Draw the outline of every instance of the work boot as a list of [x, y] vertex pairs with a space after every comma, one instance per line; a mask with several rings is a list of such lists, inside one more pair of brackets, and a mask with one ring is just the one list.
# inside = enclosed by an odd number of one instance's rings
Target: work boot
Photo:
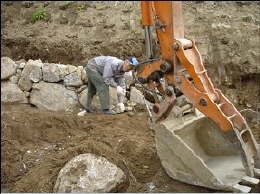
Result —
[[86, 113], [93, 113], [93, 111], [88, 109], [84, 109], [86, 110]]
[[117, 114], [116, 112], [110, 109], [105, 109], [102, 111], [106, 114], [114, 115]]

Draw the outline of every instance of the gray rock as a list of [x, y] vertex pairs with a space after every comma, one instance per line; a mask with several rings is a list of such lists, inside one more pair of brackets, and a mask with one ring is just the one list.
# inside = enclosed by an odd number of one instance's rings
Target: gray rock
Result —
[[9, 81], [1, 81], [1, 102], [15, 102], [24, 103], [28, 103], [28, 100], [24, 92], [19, 88], [17, 84], [14, 84]]
[[55, 185], [53, 191], [55, 193], [85, 193], [83, 192], [90, 193], [88, 192], [95, 193], [120, 192], [124, 191], [128, 187], [129, 183], [123, 171], [114, 164], [108, 161], [106, 158], [92, 154], [82, 154], [75, 157], [68, 162], [60, 171]]
[[78, 99], [76, 93], [73, 91], [66, 89], [66, 87], [60, 84], [54, 83], [47, 83], [43, 81], [38, 82], [33, 85], [30, 97], [30, 103], [33, 104], [39, 108], [44, 109], [55, 111], [68, 110], [66, 109], [74, 108], [78, 103]]
[[2, 57], [1, 60], [1, 80], [3, 80], [7, 79], [13, 75], [15, 74], [17, 67], [17, 66], [14, 61], [7, 57]]

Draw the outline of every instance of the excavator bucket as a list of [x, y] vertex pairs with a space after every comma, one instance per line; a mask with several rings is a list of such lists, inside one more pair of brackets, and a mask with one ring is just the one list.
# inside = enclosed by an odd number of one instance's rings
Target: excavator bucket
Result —
[[[210, 119], [196, 109], [191, 113], [184, 116], [176, 116], [176, 109], [173, 109], [173, 113], [168, 118], [161, 122], [154, 125], [153, 128], [155, 132], [157, 152], [162, 164], [168, 175], [174, 179], [190, 184], [219, 190], [248, 193], [251, 189], [250, 185], [256, 185], [259, 183], [259, 179], [248, 176], [241, 157], [241, 149], [239, 145], [230, 141], [221, 131], [215, 123]], [[259, 169], [254, 169], [254, 174], [259, 174]]]
[[[207, 70], [204, 67], [202, 59], [193, 39], [186, 39], [184, 36], [184, 28], [182, 14], [182, 2], [178, 1], [141, 1], [142, 17], [142, 25], [144, 26], [145, 34], [146, 51], [148, 60], [138, 64], [134, 71], [134, 75], [136, 82], [142, 86], [143, 93], [150, 93], [155, 98], [149, 102], [154, 103], [151, 113], [148, 106], [150, 117], [150, 125], [155, 131], [157, 152], [162, 164], [168, 175], [174, 179], [190, 184], [219, 190], [248, 193], [251, 189], [250, 185], [257, 185], [260, 180], [254, 177], [259, 176], [260, 161], [259, 144], [257, 144], [245, 120], [239, 112], [229, 100], [224, 96], [220, 90], [214, 88], [213, 84], [207, 74]], [[158, 41], [160, 45], [161, 57], [156, 59], [153, 55], [152, 46], [151, 27], [155, 27]], [[163, 78], [165, 80], [165, 84], [160, 83]]]
[[[248, 193], [253, 187], [259, 183], [260, 170], [260, 159], [259, 146], [256, 142], [251, 131], [246, 122], [232, 104], [219, 92], [219, 104], [211, 102], [203, 92], [203, 97], [195, 94], [198, 90], [187, 87], [183, 89], [186, 93], [176, 98], [174, 90], [170, 85], [165, 90], [163, 97], [156, 93], [152, 101], [155, 102], [150, 113], [149, 124], [150, 122], [150, 128], [155, 130], [155, 134], [157, 153], [168, 175], [174, 179], [190, 184], [219, 190]], [[150, 74], [147, 78], [143, 79], [145, 73], [150, 71], [155, 72], [158, 68], [157, 61], [146, 64], [141, 64], [136, 70], [138, 83], [142, 85], [143, 93], [154, 93], [151, 91], [156, 91], [152, 85], [153, 89], [147, 90], [147, 86], [140, 82], [155, 77], [155, 73]], [[228, 126], [231, 126], [230, 130], [224, 130], [223, 123], [226, 121], [231, 121]], [[206, 110], [208, 115], [203, 113], [197, 107]], [[188, 85], [183, 78], [179, 83]], [[157, 83], [158, 92], [161, 88], [161, 85]], [[146, 95], [145, 99], [151, 102]], [[149, 105], [147, 109], [150, 110]]]

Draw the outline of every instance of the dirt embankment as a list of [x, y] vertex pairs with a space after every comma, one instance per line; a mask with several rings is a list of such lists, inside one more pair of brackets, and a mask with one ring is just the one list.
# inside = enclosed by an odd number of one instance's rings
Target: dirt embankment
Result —
[[[44, 62], [50, 62], [75, 65], [85, 65], [87, 60], [94, 56], [103, 55], [112, 55], [123, 59], [129, 56], [135, 56], [140, 61], [145, 61], [144, 36], [144, 31], [141, 25], [141, 11], [139, 2], [103, 2], [99, 1], [79, 2], [70, 1], [64, 2], [55, 2], [45, 1], [9, 2], [1, 1], [1, 36], [2, 40], [1, 55], [9, 57], [13, 60], [26, 59], [40, 59]], [[199, 50], [208, 73], [216, 88], [220, 88], [228, 98], [239, 108], [252, 108], [256, 110], [260, 100], [259, 87], [259, 65], [260, 49], [259, 28], [260, 20], [259, 13], [260, 3], [255, 1], [215, 2], [183, 2], [183, 14], [185, 37], [194, 39]], [[156, 57], [159, 53], [159, 46], [154, 38], [154, 50]], [[43, 13], [46, 15], [41, 19], [37, 20]]]
[[[125, 113], [113, 117], [101, 114], [82, 117], [77, 116], [77, 110], [70, 112], [53, 112], [43, 111], [31, 106], [22, 104], [2, 104], [1, 111], [1, 192], [52, 192], [59, 170], [74, 156], [84, 153], [94, 153], [105, 157], [119, 166], [126, 174], [131, 182], [127, 192], [220, 192], [212, 190], [185, 184], [172, 179], [166, 174], [156, 153], [154, 135], [148, 126], [148, 114], [145, 108], [136, 109], [133, 118]], [[139, 2], [84, 2], [59, 2], [42, 1], [13, 2], [1, 1], [1, 27], [2, 49], [1, 56], [7, 56], [13, 60], [26, 59], [40, 59], [44, 62], [51, 62], [75, 65], [83, 65], [91, 57], [99, 55], [112, 55], [122, 58], [129, 56], [136, 56], [140, 62], [145, 60], [144, 49], [144, 34], [141, 25], [141, 15]], [[259, 111], [259, 70], [259, 27], [260, 21], [259, 2], [183, 2], [185, 33], [188, 38], [194, 38], [201, 54], [206, 68], [215, 86], [221, 89], [225, 94], [239, 110], [248, 109], [252, 111]], [[246, 116], [259, 144], [259, 122], [255, 120], [255, 115], [247, 113]], [[42, 8], [46, 11], [46, 17], [38, 21], [32, 21], [32, 16]], [[258, 184], [251, 192], [260, 192]], [[158, 45], [154, 44], [155, 53], [159, 51]], [[222, 75], [227, 82], [219, 80]]]

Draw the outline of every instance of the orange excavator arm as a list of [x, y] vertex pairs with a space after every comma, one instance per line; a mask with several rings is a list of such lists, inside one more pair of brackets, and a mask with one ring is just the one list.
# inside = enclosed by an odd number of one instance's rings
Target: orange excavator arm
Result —
[[[152, 119], [155, 125], [159, 128], [171, 119], [174, 107], [178, 107], [178, 97], [184, 96], [189, 106], [181, 105], [187, 109], [195, 108], [213, 122], [222, 137], [224, 136], [230, 142], [236, 145], [241, 156], [241, 161], [245, 170], [246, 176], [251, 177], [259, 175], [260, 159], [259, 148], [246, 121], [243, 117], [230, 101], [224, 96], [220, 90], [215, 89], [202, 62], [201, 56], [195, 44], [195, 40], [184, 38], [184, 28], [182, 14], [182, 1], [141, 1], [142, 22], [145, 32], [145, 44], [147, 60], [139, 64], [135, 70], [135, 77], [138, 83], [142, 85], [144, 89], [152, 91], [155, 96], [155, 102], [152, 108]], [[158, 59], [154, 58], [151, 31], [155, 28], [162, 56]], [[227, 185], [224, 190], [233, 190], [238, 186], [230, 186], [229, 183], [222, 183]], [[200, 184], [200, 185], [218, 189], [223, 189], [223, 185], [220, 187]], [[163, 78], [167, 82], [163, 85], [161, 81]], [[160, 97], [156, 96], [159, 92]]]

